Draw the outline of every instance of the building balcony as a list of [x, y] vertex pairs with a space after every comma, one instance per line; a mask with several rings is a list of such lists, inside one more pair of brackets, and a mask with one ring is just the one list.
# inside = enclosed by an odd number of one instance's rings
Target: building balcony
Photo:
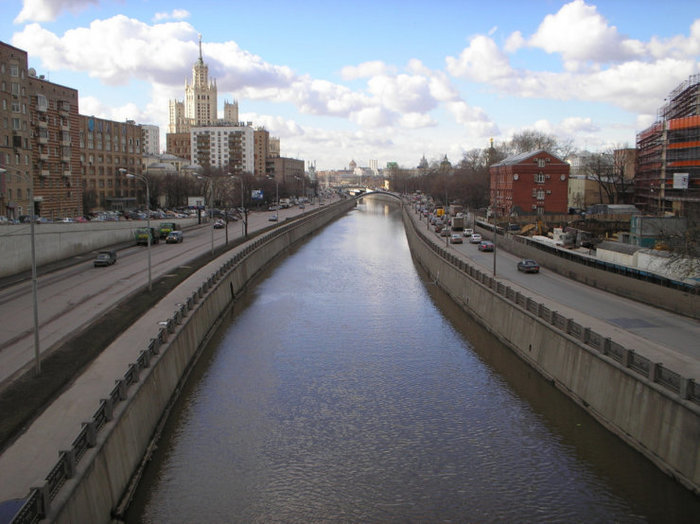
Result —
[[69, 139], [62, 139], [60, 143], [61, 146], [70, 147], [71, 143], [71, 140]]
[[66, 178], [70, 178], [71, 176], [71, 171], [67, 170], [65, 170], [62, 172], [62, 176]]
[[61, 125], [59, 130], [67, 132], [70, 131], [70, 125], [66, 124], [68, 125]]
[[67, 118], [69, 117], [69, 113], [67, 110], [63, 109], [59, 109], [58, 113], [59, 115], [59, 116]]
[[48, 128], [48, 122], [43, 120], [38, 120], [36, 123], [36, 125], [40, 128]]
[[48, 161], [49, 159], [49, 154], [47, 153], [40, 153], [39, 155], [39, 159], [42, 161]]
[[62, 155], [61, 160], [63, 162], [69, 162], [71, 161], [71, 157], [68, 153], [68, 155]]
[[42, 169], [40, 172], [40, 176], [44, 178], [48, 178], [50, 173], [48, 169]]
[[48, 137], [40, 137], [42, 136], [38, 137], [38, 143], [41, 144], [47, 144], [48, 142]]

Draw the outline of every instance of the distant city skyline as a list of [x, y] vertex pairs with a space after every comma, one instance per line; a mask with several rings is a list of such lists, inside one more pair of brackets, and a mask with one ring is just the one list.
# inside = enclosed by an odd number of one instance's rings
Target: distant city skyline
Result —
[[263, 127], [281, 139], [282, 155], [316, 163], [317, 170], [344, 169], [353, 159], [362, 167], [377, 159], [380, 168], [393, 161], [404, 167], [415, 167], [423, 155], [430, 161], [440, 161], [445, 154], [454, 165], [467, 150], [488, 147], [490, 137], [498, 143], [527, 128], [574, 140], [575, 147], [595, 151], [618, 146], [634, 147], [636, 134], [652, 123], [670, 90], [700, 71], [700, 10], [695, 2], [679, 0], [669, 3], [621, 0], [613, 2], [558, 1], [522, 2], [397, 1], [309, 2], [222, 3], [204, 0], [191, 7], [158, 0], [146, 2], [107, 0], [4, 0], [2, 26], [3, 41], [28, 52], [30, 66], [51, 81], [79, 90], [80, 113], [108, 119], [158, 125], [163, 138], [168, 126], [168, 100], [184, 98], [184, 88], [199, 54], [198, 36], [202, 33], [202, 55], [218, 88], [219, 116], [223, 116], [223, 103], [238, 100], [240, 119]]

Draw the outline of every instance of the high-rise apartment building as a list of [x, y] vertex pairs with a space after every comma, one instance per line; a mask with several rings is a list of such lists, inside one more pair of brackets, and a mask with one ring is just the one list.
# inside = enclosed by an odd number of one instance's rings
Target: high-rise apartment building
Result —
[[83, 215], [82, 187], [80, 176], [79, 125], [78, 90], [52, 83], [30, 71], [28, 79], [28, 91], [30, 95], [30, 110], [32, 134], [32, 150], [31, 161], [33, 172], [35, 207], [38, 215], [54, 219]]
[[262, 178], [266, 176], [266, 161], [269, 155], [269, 140], [270, 142], [269, 132], [265, 129], [261, 127], [254, 130], [254, 176]]
[[143, 132], [141, 126], [132, 121], [118, 122], [80, 114], [80, 131], [79, 136], [81, 175], [86, 207], [92, 210], [110, 210], [134, 207], [137, 203], [137, 193], [143, 189], [143, 184], [139, 180], [127, 178], [120, 168], [131, 174], [142, 174], [142, 140]]
[[0, 119], [3, 123], [0, 127], [0, 169], [5, 170], [0, 172], [0, 215], [16, 219], [22, 215], [31, 214], [30, 194], [33, 180], [31, 135], [32, 137], [32, 126], [30, 112], [30, 96], [28, 82], [27, 53], [0, 41]]
[[158, 155], [161, 153], [160, 148], [160, 131], [158, 126], [152, 125], [141, 125], [142, 135], [142, 153], [145, 155]]
[[222, 168], [233, 174], [252, 173], [254, 169], [254, 130], [250, 125], [234, 126], [223, 124], [201, 127], [193, 127], [190, 133], [191, 141], [192, 163], [205, 168]]

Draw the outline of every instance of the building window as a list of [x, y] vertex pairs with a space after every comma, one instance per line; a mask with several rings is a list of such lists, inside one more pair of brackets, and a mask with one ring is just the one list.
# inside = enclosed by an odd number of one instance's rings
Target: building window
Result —
[[538, 173], [534, 175], [535, 179], [535, 183], [544, 183], [545, 181], [545, 175], [541, 172]]
[[539, 158], [535, 160], [537, 160], [537, 164], [539, 168], [544, 168], [546, 165], [546, 160], [543, 158]]
[[10, 76], [14, 77], [18, 77], [19, 75], [19, 66], [16, 64], [10, 64]]

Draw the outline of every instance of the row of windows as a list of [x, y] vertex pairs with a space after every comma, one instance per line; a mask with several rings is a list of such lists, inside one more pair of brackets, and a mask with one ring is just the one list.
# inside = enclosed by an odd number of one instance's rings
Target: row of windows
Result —
[[667, 149], [667, 162], [670, 162], [684, 160], [696, 160], [700, 163], [700, 147], [689, 147], [691, 148], [675, 149]]

